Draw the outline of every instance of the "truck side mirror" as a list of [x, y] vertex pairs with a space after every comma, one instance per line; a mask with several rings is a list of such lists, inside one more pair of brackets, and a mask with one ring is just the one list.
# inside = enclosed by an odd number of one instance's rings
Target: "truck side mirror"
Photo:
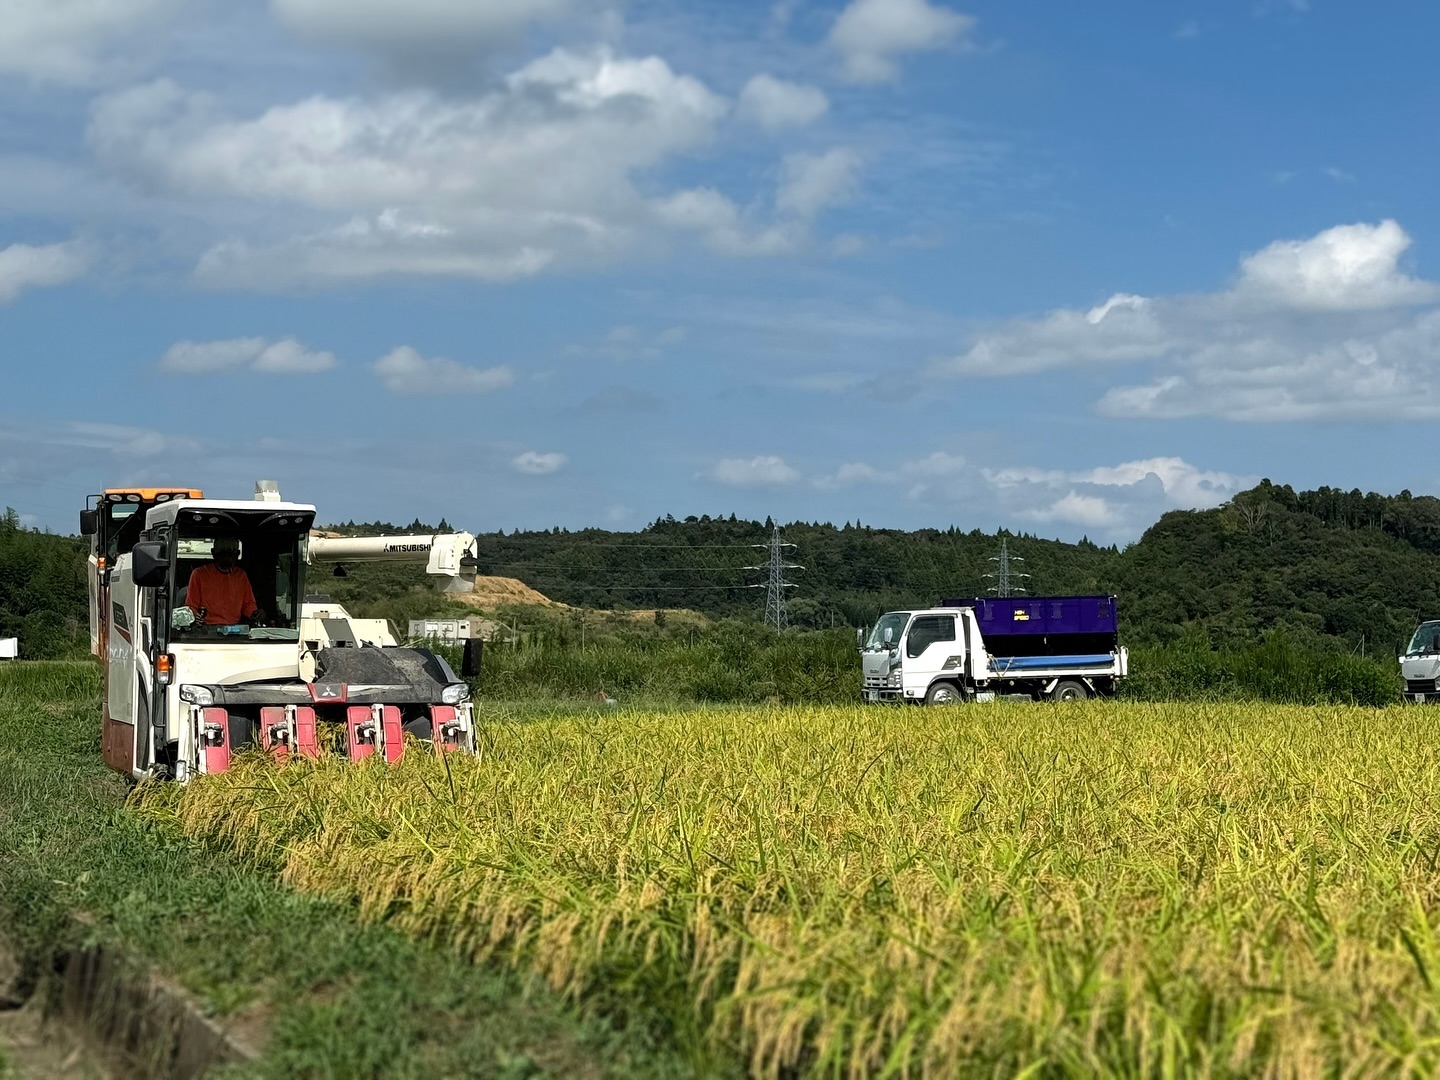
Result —
[[893, 635], [893, 627], [886, 627], [883, 632], [883, 640], [885, 645], [888, 646], [892, 643]]
[[865, 633], [863, 628], [857, 626], [856, 631], [856, 642], [857, 648], [863, 648], [865, 637]]
[[98, 511], [88, 509], [80, 511], [80, 534], [83, 536], [92, 536], [96, 534], [98, 530]]
[[138, 587], [154, 588], [164, 584], [170, 563], [164, 542], [158, 541], [143, 541], [135, 544], [131, 552], [133, 580]]

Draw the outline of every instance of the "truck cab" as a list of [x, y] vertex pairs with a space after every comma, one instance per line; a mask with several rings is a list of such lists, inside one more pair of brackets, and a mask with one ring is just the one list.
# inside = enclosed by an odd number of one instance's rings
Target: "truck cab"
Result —
[[1440, 620], [1422, 622], [1412, 636], [1404, 654], [1399, 657], [1403, 677], [1405, 681], [1405, 700], [1417, 703], [1440, 703]]

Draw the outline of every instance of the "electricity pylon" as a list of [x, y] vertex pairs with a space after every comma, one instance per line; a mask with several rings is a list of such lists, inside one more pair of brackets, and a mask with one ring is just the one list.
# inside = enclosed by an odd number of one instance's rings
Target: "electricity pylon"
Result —
[[1023, 563], [1023, 558], [1008, 555], [1008, 539], [1003, 537], [999, 556], [990, 558], [989, 561], [998, 563], [996, 573], [983, 575], [988, 579], [992, 579], [995, 583], [991, 588], [996, 597], [1006, 597], [1024, 595], [1026, 590], [1021, 582], [1030, 578], [1029, 574], [1018, 572], [1012, 568], [1012, 564]]
[[785, 549], [794, 549], [796, 545], [783, 541], [778, 526], [774, 524], [772, 537], [769, 543], [752, 545], [757, 548], [767, 548], [769, 552], [767, 564], [763, 566], [746, 567], [749, 569], [768, 571], [765, 618], [767, 624], [782, 632], [788, 625], [785, 589], [798, 587], [785, 580], [785, 570], [804, 569], [802, 565], [785, 562]]

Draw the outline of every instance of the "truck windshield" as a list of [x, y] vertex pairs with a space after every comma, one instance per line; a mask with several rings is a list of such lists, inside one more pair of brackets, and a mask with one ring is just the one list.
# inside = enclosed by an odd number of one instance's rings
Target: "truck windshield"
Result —
[[181, 532], [177, 538], [175, 588], [171, 611], [171, 639], [178, 642], [203, 643], [243, 643], [257, 641], [299, 641], [300, 574], [303, 567], [302, 536], [290, 531], [255, 529], [237, 535], [205, 536]]
[[1440, 653], [1440, 620], [1422, 623], [1415, 632], [1406, 651], [1406, 655], [1416, 655], [1430, 653]]
[[886, 629], [890, 629], [890, 644], [895, 644], [900, 640], [903, 631], [910, 617], [910, 612], [893, 612], [883, 615], [877, 622], [866, 643], [866, 649], [886, 647], [885, 636]]

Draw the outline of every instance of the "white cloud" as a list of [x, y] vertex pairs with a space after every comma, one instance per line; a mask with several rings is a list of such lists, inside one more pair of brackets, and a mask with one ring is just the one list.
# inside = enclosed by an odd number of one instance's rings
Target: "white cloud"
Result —
[[1152, 304], [1139, 297], [1121, 294], [1090, 310], [1059, 309], [1040, 318], [1016, 320], [977, 338], [965, 351], [941, 365], [943, 372], [959, 375], [1017, 375], [1064, 367], [1131, 363], [1164, 355], [1176, 346], [1173, 331]]
[[202, 342], [186, 340], [172, 345], [161, 358], [159, 368], [170, 373], [199, 375], [241, 370], [280, 374], [307, 374], [323, 372], [337, 366], [334, 353], [307, 349], [292, 337], [273, 342], [256, 337]]
[[484, 393], [509, 387], [516, 381], [510, 368], [503, 366], [480, 369], [444, 357], [426, 358], [410, 346], [400, 346], [375, 362], [373, 369], [390, 393], [402, 395], [443, 395]]
[[834, 474], [817, 478], [813, 485], [822, 490], [836, 490], [866, 483], [883, 483], [887, 481], [887, 475], [880, 470], [864, 462], [851, 462], [840, 465]]
[[779, 456], [761, 455], [749, 459], [729, 458], [718, 461], [709, 471], [708, 476], [717, 483], [737, 487], [773, 487], [790, 485], [799, 480], [800, 474]]
[[737, 102], [737, 115], [769, 132], [811, 124], [825, 114], [830, 105], [825, 93], [816, 87], [788, 82], [763, 73], [751, 78], [742, 89]]
[[80, 278], [89, 270], [90, 254], [80, 242], [72, 242], [40, 246], [13, 244], [0, 250], [0, 303], [7, 303], [17, 298], [21, 292], [29, 288], [57, 286]]
[[1049, 505], [1025, 512], [1022, 516], [1037, 522], [1056, 522], [1078, 525], [1093, 529], [1104, 529], [1114, 527], [1118, 522], [1118, 512], [1102, 496], [1082, 495], [1072, 491]]
[[1254, 478], [1201, 469], [1178, 457], [1158, 457], [1086, 469], [1047, 469], [1024, 466], [992, 468], [980, 466], [957, 454], [937, 450], [925, 456], [878, 466], [863, 462], [845, 462], [833, 474], [817, 477], [812, 483], [818, 490], [831, 491], [863, 485], [886, 486], [900, 491], [909, 500], [939, 512], [952, 507], [972, 518], [989, 515], [998, 524], [1013, 527], [1018, 521], [1077, 527], [1096, 537], [1118, 540], [1131, 539], [1167, 510], [1216, 507], [1255, 482]]
[[1436, 309], [1417, 315], [1406, 313], [1390, 327], [1376, 326], [1373, 315], [1366, 330], [1329, 338], [1324, 332], [1287, 335], [1277, 331], [1242, 340], [1199, 346], [1179, 360], [1182, 371], [1163, 374], [1146, 383], [1113, 388], [1100, 400], [1099, 410], [1106, 415], [1169, 419], [1205, 415], [1220, 415], [1240, 421], [1283, 421], [1332, 419], [1423, 420], [1440, 418], [1440, 309]]
[[182, 0], [2, 0], [0, 8], [0, 75], [11, 74], [37, 81], [74, 85], [92, 85], [120, 75], [134, 67], [126, 55], [135, 53], [140, 32], [150, 28], [181, 7]]
[[270, 0], [271, 10], [282, 23], [312, 39], [386, 54], [445, 53], [468, 52], [513, 42], [533, 23], [558, 21], [600, 4], [578, 0], [408, 0], [403, 4], [390, 0]]
[[909, 52], [938, 48], [955, 39], [965, 37], [974, 27], [975, 19], [923, 0], [854, 0], [838, 17], [829, 35], [829, 41], [842, 55], [847, 75], [855, 81], [869, 83], [888, 81], [898, 76], [897, 56]]
[[857, 190], [860, 159], [857, 153], [847, 148], [834, 148], [821, 155], [797, 154], [787, 157], [782, 164], [782, 176], [776, 199], [777, 209], [808, 221], [828, 207], [846, 202], [853, 198]]
[[984, 478], [998, 502], [1010, 516], [1029, 521], [1073, 525], [1107, 538], [1131, 538], [1167, 510], [1207, 508], [1219, 505], [1255, 482], [1255, 478], [1202, 470], [1177, 457], [1160, 457], [1077, 471], [1016, 468], [983, 471]]
[[1407, 276], [1399, 267], [1399, 259], [1412, 242], [1396, 221], [1386, 220], [1375, 226], [1360, 224], [1333, 227], [1305, 241], [1278, 241], [1242, 261], [1240, 279], [1233, 291], [1237, 297], [1300, 309], [1339, 311], [1400, 306], [1440, 301], [1440, 285]]
[[1114, 416], [1164, 418], [1211, 415], [1238, 420], [1313, 420], [1333, 418], [1431, 419], [1440, 413], [1440, 284], [1411, 276], [1400, 263], [1412, 241], [1397, 222], [1337, 226], [1307, 239], [1278, 241], [1241, 260], [1236, 281], [1220, 292], [1146, 298], [1122, 293], [1089, 310], [1061, 309], [1036, 318], [1011, 320], [975, 337], [960, 354], [934, 365], [938, 374], [1007, 376], [1068, 367], [1147, 364], [1154, 368], [1148, 379], [1112, 388], [1097, 404], [1102, 413]]
[[547, 475], [558, 471], [568, 463], [566, 454], [556, 452], [542, 453], [527, 450], [511, 459], [511, 465], [518, 472], [529, 475]]
[[734, 202], [714, 189], [703, 188], [678, 192], [655, 205], [656, 218], [671, 228], [699, 234], [710, 248], [723, 254], [737, 256], [772, 256], [795, 251], [804, 241], [804, 230], [792, 221], [779, 226], [758, 226], [749, 221]]
[[667, 196], [641, 194], [632, 178], [709, 139], [729, 106], [696, 79], [676, 73], [660, 58], [620, 59], [603, 50], [584, 55], [558, 50], [523, 67], [480, 97], [455, 101], [424, 90], [394, 93], [373, 99], [316, 96], [244, 119], [229, 118], [213, 99], [163, 80], [104, 97], [94, 106], [88, 138], [103, 165], [147, 191], [202, 201], [239, 200], [290, 211], [270, 213], [290, 234], [235, 237], [209, 251], [198, 268], [202, 278], [220, 285], [279, 287], [298, 281], [335, 281], [389, 274], [453, 275], [497, 281], [526, 277], [556, 264], [575, 265], [610, 259], [637, 246], [666, 224]]

